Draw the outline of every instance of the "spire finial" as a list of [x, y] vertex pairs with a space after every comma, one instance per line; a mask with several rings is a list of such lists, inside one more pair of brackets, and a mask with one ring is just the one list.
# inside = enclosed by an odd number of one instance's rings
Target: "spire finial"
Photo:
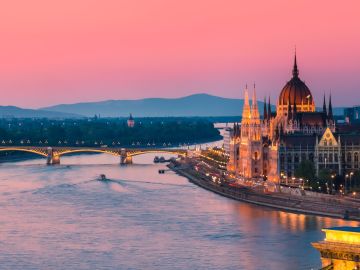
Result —
[[296, 47], [295, 45], [295, 50], [294, 61], [293, 72], [292, 70], [293, 77], [298, 77], [299, 73], [297, 65], [297, 60], [296, 51]]

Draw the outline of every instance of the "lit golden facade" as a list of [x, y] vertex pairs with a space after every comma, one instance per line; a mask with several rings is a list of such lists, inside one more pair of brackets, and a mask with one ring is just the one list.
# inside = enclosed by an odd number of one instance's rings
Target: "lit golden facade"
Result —
[[254, 87], [251, 107], [250, 105], [248, 93], [248, 88], [245, 89], [243, 111], [241, 125], [234, 125], [234, 131], [230, 143], [230, 159], [228, 163], [227, 169], [239, 176], [249, 179], [263, 178], [266, 177], [276, 182], [278, 181], [277, 174], [277, 147], [269, 143], [269, 142], [263, 135], [263, 122], [260, 117], [256, 96], [255, 85]]
[[323, 229], [327, 237], [322, 241], [311, 244], [320, 252], [321, 256], [322, 265], [324, 269], [343, 270], [349, 270], [360, 269], [360, 227], [339, 227], [335, 228]]

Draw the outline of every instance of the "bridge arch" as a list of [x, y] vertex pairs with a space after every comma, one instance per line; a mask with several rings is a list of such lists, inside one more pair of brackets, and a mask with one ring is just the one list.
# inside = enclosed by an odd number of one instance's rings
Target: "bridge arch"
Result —
[[108, 154], [119, 157], [120, 155], [120, 153], [116, 151], [112, 151], [100, 149], [71, 149], [67, 150], [61, 150], [59, 151], [55, 150], [54, 153], [55, 153], [59, 156], [62, 156], [67, 154], [78, 153], [103, 153]]
[[9, 147], [5, 148], [0, 148], [0, 151], [3, 152], [15, 151], [22, 152], [26, 152], [36, 154], [45, 157], [49, 156], [48, 155], [47, 153], [41, 150], [34, 149], [30, 149], [18, 147]]
[[144, 154], [153, 153], [162, 153], [173, 154], [177, 155], [186, 156], [186, 151], [181, 151], [173, 150], [175, 151], [169, 150], [165, 150], [157, 149], [155, 150], [146, 150], [132, 151], [128, 151], [128, 153], [127, 155], [132, 157]]

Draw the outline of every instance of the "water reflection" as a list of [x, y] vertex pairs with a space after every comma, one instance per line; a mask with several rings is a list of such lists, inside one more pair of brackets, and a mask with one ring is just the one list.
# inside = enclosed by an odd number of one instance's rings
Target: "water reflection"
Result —
[[[161, 164], [152, 164], [154, 155], [138, 156], [134, 158], [135, 165], [120, 167], [118, 158], [105, 154], [63, 157], [61, 166], [45, 166], [43, 158], [14, 163], [5, 163], [0, 166], [0, 269], [251, 269], [310, 269], [320, 265], [319, 253], [311, 247], [310, 243], [322, 239], [321, 228], [334, 226], [357, 225], [356, 223], [327, 218], [288, 213], [238, 202], [224, 198], [193, 185], [183, 178], [170, 171], [160, 176], [157, 169], [165, 167]], [[102, 173], [114, 181], [103, 183], [95, 180]]]

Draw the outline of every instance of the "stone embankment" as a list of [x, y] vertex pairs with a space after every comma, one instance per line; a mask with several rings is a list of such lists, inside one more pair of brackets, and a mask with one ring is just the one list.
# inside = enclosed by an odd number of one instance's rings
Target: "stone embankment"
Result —
[[286, 211], [307, 214], [360, 221], [360, 203], [352, 201], [334, 197], [334, 199], [327, 199], [305, 196], [293, 196], [288, 194], [278, 193], [265, 193], [256, 191], [248, 187], [242, 186], [232, 186], [226, 183], [219, 184], [212, 181], [208, 177], [193, 169], [192, 166], [180, 163], [181, 164], [170, 164], [169, 167], [181, 175], [187, 178], [191, 182], [203, 188], [229, 198], [250, 203]]

